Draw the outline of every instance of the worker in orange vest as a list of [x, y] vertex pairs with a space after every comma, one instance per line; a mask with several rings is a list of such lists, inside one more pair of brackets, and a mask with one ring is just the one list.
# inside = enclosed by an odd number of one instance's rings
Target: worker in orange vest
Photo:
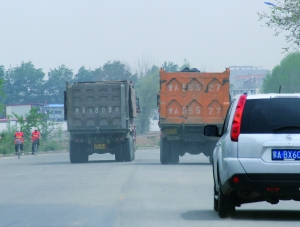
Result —
[[31, 135], [32, 145], [32, 156], [34, 153], [34, 144], [37, 144], [39, 148], [39, 141], [41, 137], [41, 135], [37, 128], [35, 128]]
[[17, 150], [16, 139], [21, 139], [22, 141], [21, 148], [21, 152], [23, 152], [24, 135], [24, 134], [20, 129], [17, 129], [14, 135], [15, 152], [16, 156], [17, 154]]

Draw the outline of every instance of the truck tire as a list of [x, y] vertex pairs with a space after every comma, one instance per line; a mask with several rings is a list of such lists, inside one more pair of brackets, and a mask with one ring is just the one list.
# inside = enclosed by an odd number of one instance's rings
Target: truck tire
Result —
[[114, 145], [115, 159], [116, 162], [122, 162], [124, 161], [123, 157], [122, 148], [122, 144], [120, 141], [119, 143], [115, 143]]
[[132, 161], [133, 157], [132, 150], [130, 145], [130, 141], [131, 137], [129, 138], [125, 138], [125, 139], [122, 144], [123, 155], [124, 161], [128, 162]]
[[135, 160], [135, 149], [133, 144], [133, 156], [132, 160]]
[[[132, 139], [133, 143], [132, 147], [133, 145], [133, 160], [135, 160], [135, 154], [136, 150], [135, 147], [136, 143], [136, 139]], [[132, 138], [134, 138], [133, 136]]]
[[169, 162], [169, 140], [168, 142], [167, 138], [161, 138], [160, 141], [160, 160], [161, 164], [168, 164]]
[[89, 158], [89, 156], [87, 152], [87, 144], [85, 143], [80, 143], [82, 144], [78, 144], [78, 148], [79, 162], [83, 163], [87, 163]]
[[130, 137], [130, 145], [131, 155], [132, 159], [130, 160], [134, 160], [135, 158], [135, 151], [133, 137]]
[[179, 153], [180, 145], [179, 141], [171, 141], [170, 152], [170, 163], [173, 164], [178, 164], [179, 162]]
[[70, 162], [73, 163], [78, 163], [79, 161], [79, 159], [77, 147], [75, 143], [71, 141], [70, 140], [69, 149], [69, 154]]

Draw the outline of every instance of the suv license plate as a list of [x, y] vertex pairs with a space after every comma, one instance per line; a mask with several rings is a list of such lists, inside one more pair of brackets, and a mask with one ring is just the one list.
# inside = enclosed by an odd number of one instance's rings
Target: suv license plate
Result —
[[105, 144], [94, 144], [94, 150], [105, 149], [106, 149], [106, 148]]
[[273, 149], [272, 152], [272, 160], [300, 160], [300, 150], [279, 150]]

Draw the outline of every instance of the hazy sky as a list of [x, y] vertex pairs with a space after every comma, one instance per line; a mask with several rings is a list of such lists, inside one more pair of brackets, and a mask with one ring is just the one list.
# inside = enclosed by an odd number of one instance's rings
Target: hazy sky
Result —
[[286, 54], [282, 53], [282, 49], [286, 44], [283, 36], [275, 37], [273, 29], [262, 27], [263, 23], [258, 20], [257, 12], [270, 11], [270, 7], [265, 4], [260, 0], [171, 0], [30, 0], [0, 0], [0, 51], [0, 65], [4, 65], [5, 69], [18, 66], [22, 62], [32, 61], [36, 68], [42, 68], [45, 73], [63, 64], [72, 69], [75, 74], [81, 66], [92, 69], [100, 67], [108, 61], [118, 60], [126, 63], [134, 69], [138, 61], [145, 58], [159, 65], [166, 61], [171, 61], [182, 66], [184, 58], [190, 62], [191, 66], [208, 71], [223, 71], [227, 66], [238, 65], [245, 65], [262, 66], [271, 70], [277, 65]]

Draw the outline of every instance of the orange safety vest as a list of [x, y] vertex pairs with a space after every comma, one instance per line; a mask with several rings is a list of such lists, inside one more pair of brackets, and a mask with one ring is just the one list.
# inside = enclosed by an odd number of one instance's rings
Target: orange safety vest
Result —
[[[14, 136], [15, 139], [22, 139], [23, 144], [24, 142], [24, 136], [23, 132], [16, 132]], [[16, 141], [13, 142], [16, 144]]]
[[36, 141], [36, 140], [40, 139], [40, 132], [38, 131], [33, 131], [31, 136], [32, 142]]

